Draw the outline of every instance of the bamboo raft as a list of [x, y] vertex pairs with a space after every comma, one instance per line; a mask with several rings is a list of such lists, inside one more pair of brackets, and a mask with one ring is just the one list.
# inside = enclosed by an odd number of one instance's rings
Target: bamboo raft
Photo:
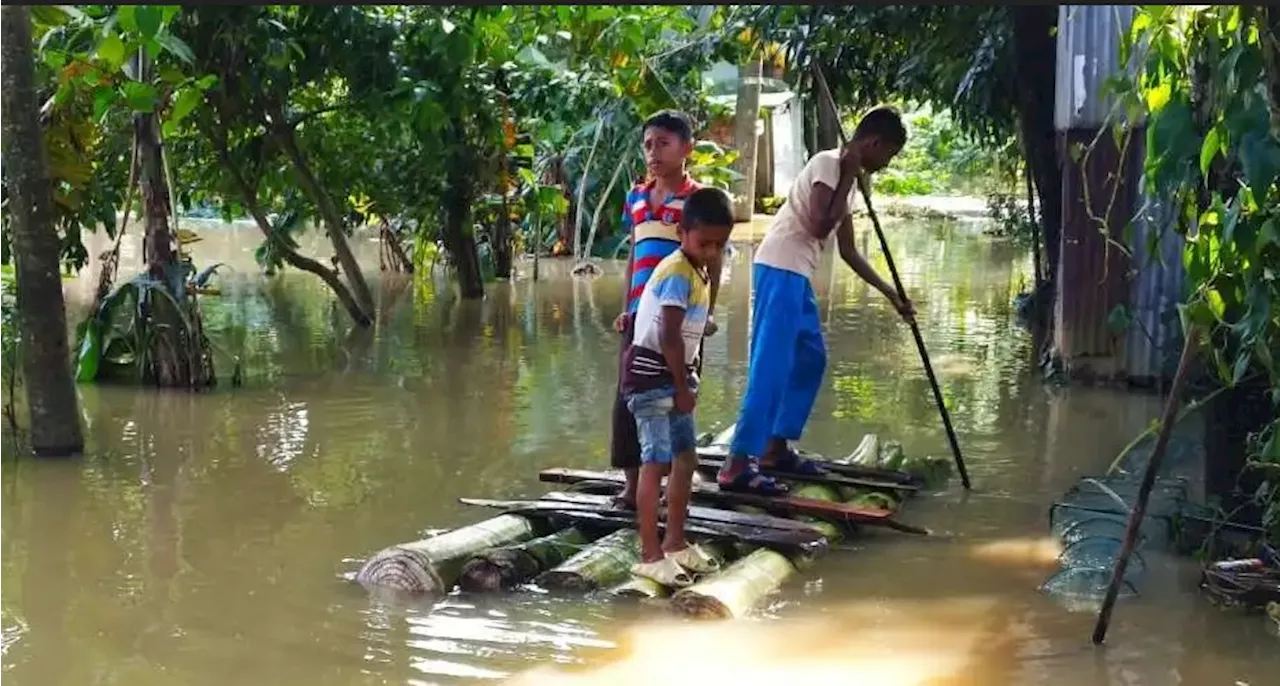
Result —
[[692, 586], [675, 590], [630, 574], [630, 568], [640, 560], [635, 511], [617, 507], [612, 500], [624, 484], [622, 473], [567, 469], [543, 469], [539, 480], [568, 487], [533, 498], [500, 500], [461, 498], [463, 504], [501, 511], [498, 516], [427, 539], [391, 546], [372, 555], [350, 579], [369, 589], [408, 593], [489, 592], [512, 591], [530, 585], [558, 592], [590, 592], [662, 602], [675, 612], [692, 617], [737, 618], [750, 612], [794, 574], [828, 552], [830, 545], [864, 528], [884, 528], [914, 535], [928, 535], [927, 530], [896, 520], [906, 499], [922, 491], [940, 488], [950, 476], [947, 458], [906, 458], [899, 443], [867, 435], [851, 455], [838, 461], [805, 454], [829, 470], [824, 477], [771, 472], [793, 486], [787, 497], [770, 497], [721, 491], [710, 477], [724, 458], [732, 428], [716, 437], [704, 436], [699, 449], [699, 471], [686, 524], [687, 537], [722, 562], [721, 572], [696, 578]]

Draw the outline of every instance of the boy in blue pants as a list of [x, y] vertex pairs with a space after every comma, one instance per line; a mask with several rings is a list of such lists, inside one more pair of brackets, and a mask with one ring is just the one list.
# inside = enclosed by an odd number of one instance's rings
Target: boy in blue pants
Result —
[[[702, 188], [688, 195], [678, 227], [679, 248], [658, 263], [644, 285], [634, 317], [634, 334], [623, 360], [622, 388], [637, 429], [641, 459], [636, 496], [637, 523], [641, 541], [641, 561], [631, 571], [669, 587], [689, 585], [693, 574], [713, 572], [719, 568], [714, 559], [685, 539], [684, 528], [690, 500], [693, 473], [697, 466], [694, 412], [698, 380], [695, 366], [711, 308], [711, 265], [717, 263], [734, 225], [729, 196], [714, 188]], [[661, 540], [658, 534], [658, 510], [662, 478], [668, 474], [666, 532]]]
[[914, 316], [910, 302], [900, 299], [894, 287], [884, 281], [856, 250], [850, 213], [853, 187], [860, 175], [882, 170], [906, 143], [906, 132], [898, 113], [884, 106], [870, 111], [859, 123], [853, 137], [844, 147], [814, 154], [793, 183], [789, 195], [755, 253], [753, 267], [754, 300], [748, 377], [729, 456], [717, 476], [722, 490], [785, 496], [786, 485], [760, 472], [761, 465], [777, 471], [816, 475], [824, 472], [817, 464], [800, 457], [787, 443], [800, 438], [822, 382], [827, 356], [811, 280], [829, 236], [834, 230], [840, 256], [859, 277], [881, 292], [904, 318]]

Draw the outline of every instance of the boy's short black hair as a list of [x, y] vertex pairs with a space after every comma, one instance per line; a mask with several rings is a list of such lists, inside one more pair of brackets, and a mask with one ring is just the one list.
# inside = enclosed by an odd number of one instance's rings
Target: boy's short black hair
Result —
[[662, 110], [652, 115], [645, 120], [642, 131], [654, 127], [676, 134], [684, 142], [690, 142], [693, 137], [693, 128], [690, 118], [682, 112], [675, 110]]
[[695, 191], [685, 200], [680, 223], [680, 228], [684, 230], [695, 230], [702, 225], [723, 226], [734, 226], [732, 203], [727, 193], [714, 187], [705, 187]]
[[859, 121], [854, 134], [854, 138], [875, 137], [900, 148], [905, 145], [907, 134], [905, 127], [899, 114], [894, 108], [887, 106], [880, 106], [871, 110]]

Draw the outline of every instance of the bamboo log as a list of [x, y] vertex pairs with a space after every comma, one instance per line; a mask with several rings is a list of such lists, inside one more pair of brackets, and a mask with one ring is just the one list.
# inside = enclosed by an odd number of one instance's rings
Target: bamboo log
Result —
[[487, 548], [501, 546], [532, 538], [535, 529], [528, 519], [513, 515], [502, 515], [427, 539], [391, 546], [380, 551], [367, 560], [353, 579], [367, 588], [380, 587], [415, 593], [448, 592], [455, 583], [464, 561], [474, 554]]
[[621, 529], [598, 540], [561, 564], [537, 577], [536, 583], [544, 588], [583, 591], [610, 587], [625, 580], [630, 574], [631, 567], [640, 561], [638, 533], [632, 529]]
[[[843, 502], [836, 488], [822, 484], [810, 483], [800, 486], [792, 491], [792, 496], [800, 498], [806, 498], [836, 503]], [[821, 518], [810, 516], [799, 516], [797, 520], [811, 523], [831, 542], [837, 542], [843, 538], [844, 532], [837, 524]]]
[[631, 578], [609, 589], [610, 594], [618, 597], [643, 600], [663, 599], [670, 596], [671, 590], [659, 583], [646, 577], [633, 576]]
[[470, 556], [462, 566], [459, 578], [459, 585], [462, 590], [470, 592], [485, 592], [511, 589], [532, 579], [540, 573], [555, 567], [576, 553], [592, 539], [576, 528], [571, 527], [562, 531], [518, 544], [489, 549]]
[[764, 548], [760, 548], [729, 566], [722, 572], [679, 591], [672, 596], [670, 606], [675, 612], [698, 618], [711, 618], [730, 619], [744, 616], [784, 582], [796, 570], [796, 566], [784, 555]]

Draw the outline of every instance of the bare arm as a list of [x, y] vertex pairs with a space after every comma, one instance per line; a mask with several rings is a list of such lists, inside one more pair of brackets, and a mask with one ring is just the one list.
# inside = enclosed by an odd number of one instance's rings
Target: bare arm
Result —
[[855, 244], [853, 226], [851, 218], [846, 215], [837, 229], [837, 247], [841, 258], [857, 275], [892, 301], [896, 301], [898, 294], [895, 288], [883, 280], [858, 251]]
[[628, 259], [624, 277], [623, 292], [623, 301], [621, 311], [624, 315], [628, 310], [629, 304], [629, 295], [633, 278], [634, 260], [634, 249], [635, 245], [634, 234], [634, 230], [628, 228], [628, 241], [630, 245]]
[[833, 230], [838, 230], [841, 220], [847, 220], [850, 214], [848, 200], [856, 179], [856, 174], [846, 174], [842, 173], [834, 190], [824, 183], [814, 182], [808, 227], [812, 235], [819, 239], [825, 239]]
[[720, 288], [722, 268], [724, 255], [722, 251], [719, 256], [708, 265], [709, 285], [710, 294], [709, 299], [708, 316], [714, 314], [718, 293]]
[[680, 307], [667, 305], [662, 307], [660, 327], [659, 344], [666, 364], [671, 373], [673, 384], [677, 392], [683, 393], [688, 391], [687, 378], [685, 371], [685, 346], [682, 330], [683, 323], [685, 316], [685, 310]]

